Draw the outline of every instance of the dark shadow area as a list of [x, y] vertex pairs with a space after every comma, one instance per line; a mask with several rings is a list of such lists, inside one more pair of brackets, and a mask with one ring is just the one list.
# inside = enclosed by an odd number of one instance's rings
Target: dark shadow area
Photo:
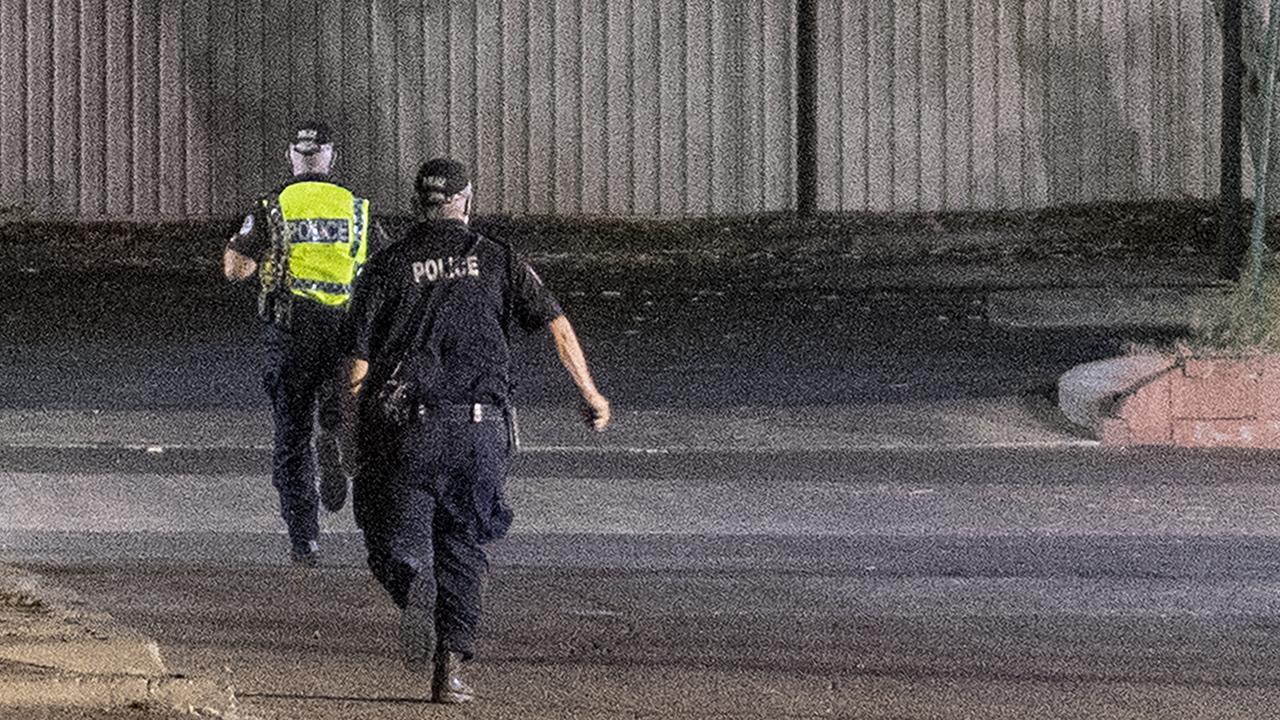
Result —
[[[1018, 395], [1054, 383], [1058, 375], [1075, 364], [1118, 354], [1130, 339], [1168, 337], [1168, 330], [1121, 332], [1102, 329], [1021, 330], [998, 327], [985, 321], [983, 292], [969, 289], [855, 290], [836, 293], [828, 289], [769, 290], [747, 276], [701, 286], [698, 278], [651, 268], [618, 289], [602, 289], [597, 274], [562, 268], [547, 279], [580, 333], [596, 376], [620, 408], [828, 405]], [[255, 316], [255, 289], [249, 284], [230, 286], [215, 277], [138, 269], [101, 272], [43, 272], [5, 278], [2, 330], [6, 340], [0, 352], [0, 407], [136, 409], [147, 408], [232, 408], [265, 406], [260, 384], [260, 325]], [[524, 405], [554, 405], [574, 401], [574, 393], [545, 335], [518, 338], [518, 397]]]

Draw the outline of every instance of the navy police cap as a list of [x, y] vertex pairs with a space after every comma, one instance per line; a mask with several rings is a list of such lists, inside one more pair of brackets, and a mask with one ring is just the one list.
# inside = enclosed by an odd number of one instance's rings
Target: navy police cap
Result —
[[448, 158], [437, 158], [426, 161], [420, 168], [415, 181], [415, 189], [421, 201], [427, 205], [437, 205], [446, 203], [449, 199], [466, 188], [471, 182], [467, 169], [461, 162]]
[[332, 142], [330, 130], [327, 124], [317, 121], [307, 121], [297, 125], [291, 138], [291, 145], [294, 150], [304, 155], [309, 155], [318, 152], [322, 146]]

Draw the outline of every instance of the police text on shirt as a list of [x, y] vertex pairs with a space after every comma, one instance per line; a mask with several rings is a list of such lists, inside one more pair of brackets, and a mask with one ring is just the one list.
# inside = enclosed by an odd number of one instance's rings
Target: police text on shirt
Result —
[[472, 255], [464, 257], [449, 257], [423, 260], [412, 263], [414, 282], [418, 284], [425, 282], [431, 283], [440, 280], [452, 279], [466, 276], [479, 277], [480, 273], [477, 256]]

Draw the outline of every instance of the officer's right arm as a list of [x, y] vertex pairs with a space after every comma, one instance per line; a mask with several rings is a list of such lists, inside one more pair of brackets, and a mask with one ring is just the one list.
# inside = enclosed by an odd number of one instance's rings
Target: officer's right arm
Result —
[[347, 388], [343, 395], [342, 411], [341, 454], [344, 468], [352, 477], [359, 473], [359, 409], [360, 397], [368, 378], [373, 337], [379, 314], [383, 309], [382, 279], [379, 261], [376, 257], [356, 281], [351, 301], [343, 320], [341, 332], [343, 355], [347, 358], [346, 371]]
[[351, 358], [348, 363], [348, 389], [347, 398], [353, 401], [358, 398], [368, 374], [369, 365], [367, 360], [360, 358]]
[[229, 281], [238, 282], [252, 277], [257, 272], [257, 263], [251, 258], [228, 246], [224, 252], [223, 262], [224, 274]]
[[252, 277], [257, 271], [257, 262], [242, 250], [246, 245], [251, 244], [255, 234], [258, 230], [258, 224], [254, 213], [246, 216], [238, 233], [229, 240], [224, 251], [223, 262], [224, 275], [230, 282], [238, 282]]
[[342, 410], [342, 423], [339, 435], [340, 451], [340, 458], [344, 471], [350, 476], [355, 477], [359, 475], [359, 441], [358, 410], [359, 396], [368, 373], [368, 360], [351, 358], [348, 363], [347, 373], [348, 381], [348, 390], [343, 394], [341, 406]]

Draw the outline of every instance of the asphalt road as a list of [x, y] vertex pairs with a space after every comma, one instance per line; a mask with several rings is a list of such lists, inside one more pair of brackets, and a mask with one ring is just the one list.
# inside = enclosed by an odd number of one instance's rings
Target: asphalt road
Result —
[[[108, 512], [5, 522], [0, 558], [19, 561], [160, 640], [171, 669], [233, 682], [247, 713], [279, 718], [561, 717], [924, 718], [1266, 717], [1280, 700], [1280, 496], [1269, 454], [1132, 452], [1078, 449], [669, 456], [618, 462], [583, 454], [548, 454], [522, 461], [510, 484], [519, 519], [515, 534], [492, 548], [493, 573], [480, 655], [470, 672], [485, 697], [472, 711], [452, 712], [422, 704], [426, 686], [394, 662], [394, 609], [369, 578], [347, 512], [328, 520], [325, 566], [315, 573], [286, 568], [264, 481], [253, 473], [202, 473], [198, 458], [182, 473], [149, 474], [138, 466], [119, 477], [80, 458], [29, 479], [60, 485], [48, 494], [109, 509], [120, 488], [97, 477], [104, 472], [151, 499], [144, 517], [121, 523]], [[218, 498], [261, 512], [218, 511]]]

